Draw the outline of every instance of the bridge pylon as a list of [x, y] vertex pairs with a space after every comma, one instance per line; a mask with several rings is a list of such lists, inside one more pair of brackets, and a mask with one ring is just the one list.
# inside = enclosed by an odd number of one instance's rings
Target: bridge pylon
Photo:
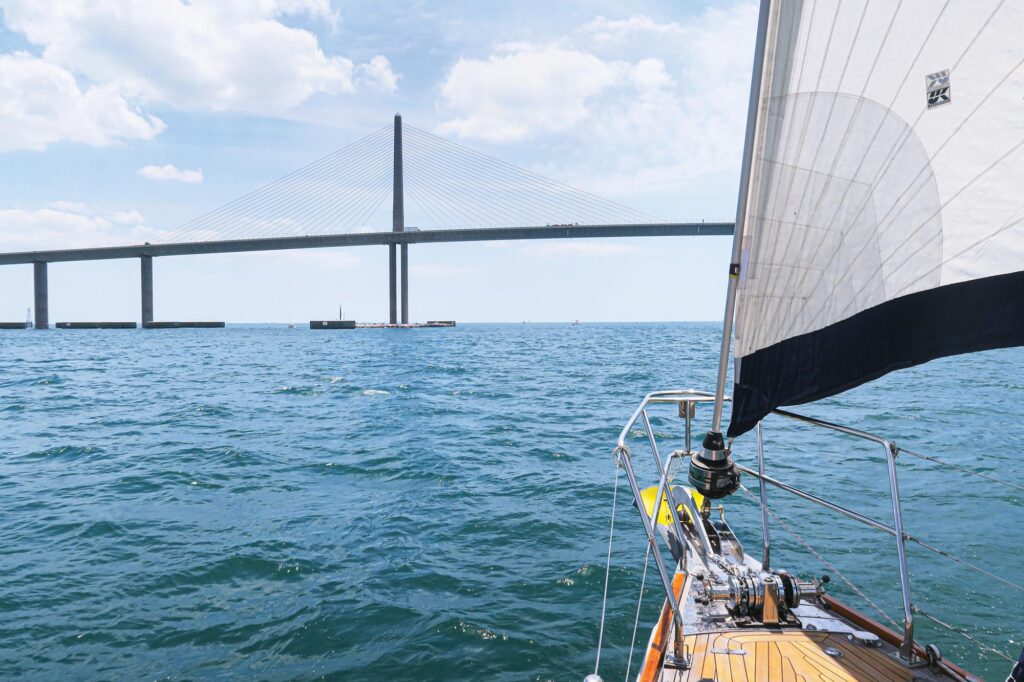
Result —
[[[394, 118], [393, 157], [393, 232], [404, 232], [405, 225], [404, 216], [404, 188], [403, 165], [402, 122], [401, 114], [396, 114]], [[401, 291], [401, 324], [409, 324], [408, 249], [408, 244], [404, 243], [400, 245]], [[389, 269], [390, 285], [390, 323], [396, 325], [398, 316], [396, 270], [396, 247], [393, 243], [389, 248], [390, 265]]]

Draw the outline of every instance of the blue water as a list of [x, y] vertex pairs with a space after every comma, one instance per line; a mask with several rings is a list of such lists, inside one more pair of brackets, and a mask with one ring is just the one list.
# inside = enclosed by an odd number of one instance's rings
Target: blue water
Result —
[[[644, 393], [665, 387], [711, 387], [719, 329], [712, 324], [464, 325], [455, 329], [315, 332], [278, 326], [230, 327], [224, 330], [0, 332], [0, 677], [35, 679], [415, 679], [578, 680], [593, 669], [614, 472], [610, 452], [618, 432]], [[1024, 480], [1024, 350], [1010, 349], [939, 361], [893, 375], [803, 411], [883, 433], [901, 443], [1018, 483]], [[1017, 582], [1024, 582], [1024, 494], [908, 458], [899, 462], [906, 528], [913, 534]], [[801, 430], [775, 419], [766, 425], [769, 472], [888, 521], [887, 479], [880, 451], [845, 439]], [[1022, 647], [1024, 595], [922, 550], [911, 550], [914, 602], [1007, 652]], [[785, 521], [894, 616], [899, 614], [893, 539], [773, 491], [771, 500]], [[644, 544], [635, 510], [620, 495], [602, 672], [607, 680], [623, 678], [643, 563]], [[957, 636], [920, 622], [919, 639], [938, 642], [947, 656], [995, 680], [1009, 667]], [[809, 577], [831, 572], [777, 527], [775, 564]], [[725, 503], [728, 517], [751, 552], [758, 552], [761, 534], [755, 505], [740, 494]], [[645, 638], [661, 602], [652, 570], [641, 614], [641, 638]], [[653, 428], [678, 448], [681, 423], [667, 411]], [[829, 590], [867, 609], [834, 577]], [[752, 462], [750, 437], [735, 447], [739, 461]]]

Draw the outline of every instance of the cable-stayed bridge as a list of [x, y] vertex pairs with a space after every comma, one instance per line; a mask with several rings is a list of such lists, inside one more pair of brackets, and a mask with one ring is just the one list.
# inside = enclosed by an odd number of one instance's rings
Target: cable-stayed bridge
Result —
[[[56, 262], [129, 258], [140, 258], [143, 326], [153, 322], [152, 258], [163, 256], [387, 244], [389, 252], [390, 323], [409, 323], [408, 247], [414, 243], [601, 237], [730, 235], [733, 223], [685, 223], [665, 221], [504, 162], [406, 124], [396, 114], [393, 126], [389, 125], [306, 166], [174, 229], [153, 243], [60, 250], [0, 253], [0, 265], [34, 263], [35, 328], [48, 328], [47, 263]], [[383, 213], [389, 225], [379, 225]]]

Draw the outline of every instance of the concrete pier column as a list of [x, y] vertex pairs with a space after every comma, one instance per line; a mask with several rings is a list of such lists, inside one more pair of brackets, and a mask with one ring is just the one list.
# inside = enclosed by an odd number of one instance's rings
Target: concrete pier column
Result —
[[34, 327], [37, 329], [48, 329], [48, 292], [47, 263], [42, 261], [37, 261], [33, 263], [34, 269]]
[[395, 244], [389, 244], [389, 279], [390, 299], [389, 322], [396, 325], [398, 317], [397, 290], [397, 256]]
[[409, 280], [408, 257], [408, 244], [402, 244], [400, 248], [401, 278], [401, 320], [403, 324], [409, 324]]
[[143, 327], [148, 323], [153, 322], [153, 281], [152, 256], [142, 255], [140, 259], [141, 283], [141, 319]]
[[[404, 232], [404, 194], [403, 171], [402, 118], [397, 113], [394, 118], [393, 182], [393, 232]], [[402, 323], [408, 323], [408, 244], [401, 244]], [[396, 245], [392, 244], [390, 248], [390, 255], [391, 315], [390, 322], [394, 325], [397, 321], [396, 288]]]

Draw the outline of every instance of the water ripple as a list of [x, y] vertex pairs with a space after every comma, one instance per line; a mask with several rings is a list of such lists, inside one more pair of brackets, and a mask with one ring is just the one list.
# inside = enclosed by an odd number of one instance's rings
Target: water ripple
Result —
[[[0, 667], [5, 677], [143, 679], [385, 679], [398, 670], [409, 679], [580, 679], [593, 664], [614, 470], [610, 453], [620, 428], [644, 393], [672, 387], [708, 388], [714, 380], [718, 327], [707, 324], [478, 325], [410, 333], [371, 330], [335, 335], [264, 326], [154, 334], [0, 334], [5, 370], [0, 383], [0, 575]], [[805, 408], [813, 415], [881, 430], [906, 445], [1010, 479], [1022, 478], [1024, 382], [1007, 368], [1020, 367], [1024, 351], [1011, 349], [937, 361]], [[1007, 529], [1024, 527], [1024, 501], [922, 461], [900, 462], [908, 530], [976, 561], [1005, 551], [1002, 538], [977, 532], [978, 509]], [[771, 472], [884, 520], [887, 512], [885, 467], [879, 451], [769, 421], [765, 438]], [[898, 609], [888, 539], [778, 497], [782, 516], [888, 607]], [[992, 620], [990, 607], [1005, 597], [981, 582], [949, 609], [965, 578], [956, 565], [913, 554], [916, 590], [924, 607], [1000, 644], [1023, 637], [1018, 622]], [[642, 535], [635, 512], [620, 497], [603, 671], [607, 680], [622, 675], [643, 566]], [[924, 639], [938, 641], [946, 656], [994, 678], [1006, 673], [961, 644], [921, 625]], [[758, 509], [742, 497], [727, 501], [728, 513], [749, 549], [759, 547]], [[802, 574], [819, 575], [824, 570], [784, 535], [777, 539], [777, 561]], [[652, 416], [652, 428], [668, 449], [681, 447], [682, 428], [670, 409]], [[640, 477], [653, 480], [645, 431], [628, 433]], [[980, 463], [964, 445], [988, 441], [999, 424], [1010, 424]], [[641, 617], [646, 628], [661, 606], [652, 587]], [[739, 440], [735, 455], [750, 464], [751, 443]], [[1004, 561], [1007, 576], [1024, 582], [1021, 566]]]

